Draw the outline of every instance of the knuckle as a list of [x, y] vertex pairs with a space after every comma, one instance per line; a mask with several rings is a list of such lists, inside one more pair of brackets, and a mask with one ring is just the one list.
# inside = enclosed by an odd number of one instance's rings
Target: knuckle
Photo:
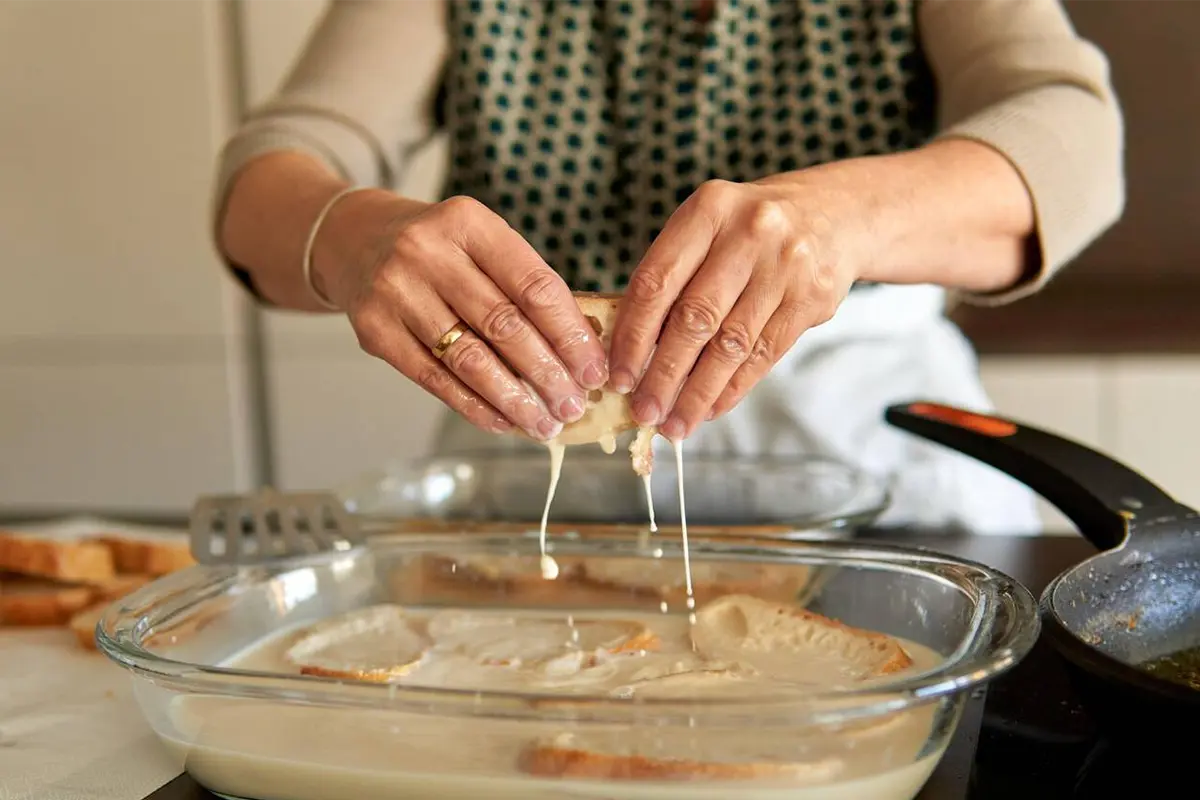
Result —
[[442, 369], [437, 365], [428, 365], [420, 370], [415, 377], [415, 382], [424, 390], [438, 397], [444, 397], [453, 386], [453, 381], [449, 373]]
[[786, 211], [778, 201], [767, 199], [763, 199], [755, 202], [748, 211], [748, 230], [754, 237], [773, 238], [785, 234], [789, 226], [788, 216]]
[[463, 195], [453, 195], [439, 203], [442, 213], [453, 219], [462, 219], [467, 218], [479, 212], [484, 206], [476, 199]]
[[673, 328], [680, 334], [692, 341], [708, 341], [713, 335], [720, 321], [719, 310], [710, 298], [697, 295], [683, 297], [672, 310], [670, 322]]
[[365, 305], [355, 312], [352, 319], [352, 326], [355, 332], [360, 348], [371, 356], [379, 357], [383, 355], [388, 337], [385, 317], [375, 305]]
[[[748, 362], [755, 367], [772, 364], [776, 357], [776, 344], [773, 336], [764, 334], [756, 340]], [[743, 379], [742, 377], [737, 377], [730, 383], [737, 391]]]
[[445, 353], [444, 360], [451, 370], [460, 374], [476, 374], [482, 371], [486, 364], [488, 355], [485, 346], [480, 340], [472, 338], [468, 341], [465, 336]]
[[749, 330], [743, 323], [736, 321], [727, 321], [721, 328], [718, 334], [713, 341], [713, 353], [722, 360], [731, 363], [742, 363], [750, 356], [753, 345]]
[[519, 309], [512, 302], [502, 301], [495, 306], [487, 313], [482, 325], [482, 333], [488, 340], [500, 343], [516, 343], [526, 339], [530, 331]]
[[519, 302], [526, 308], [543, 309], [553, 307], [559, 299], [562, 282], [558, 275], [545, 269], [538, 269], [531, 272], [518, 289]]
[[721, 179], [711, 179], [700, 184], [695, 193], [696, 200], [701, 205], [707, 207], [723, 207], [728, 201], [731, 195], [736, 189], [737, 185], [733, 182]]
[[657, 300], [665, 289], [665, 277], [658, 269], [639, 269], [632, 275], [626, 290], [627, 296], [637, 304], [650, 304]]

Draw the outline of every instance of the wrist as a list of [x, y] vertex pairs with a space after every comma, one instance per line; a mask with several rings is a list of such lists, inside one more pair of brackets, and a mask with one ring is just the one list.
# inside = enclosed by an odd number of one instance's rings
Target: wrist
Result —
[[403, 198], [384, 189], [367, 189], [344, 197], [332, 207], [321, 223], [312, 245], [311, 277], [315, 289], [340, 309], [346, 310], [364, 273], [371, 270], [389, 255], [397, 224], [421, 211], [428, 204]]

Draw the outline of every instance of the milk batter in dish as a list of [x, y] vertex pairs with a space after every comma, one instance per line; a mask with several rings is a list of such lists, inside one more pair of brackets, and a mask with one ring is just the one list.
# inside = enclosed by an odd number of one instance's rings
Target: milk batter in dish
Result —
[[[938, 709], [929, 705], [834, 729], [805, 730], [776, 725], [603, 724], [499, 717], [469, 703], [455, 708], [324, 707], [224, 697], [178, 697], [170, 709], [170, 733], [163, 738], [201, 784], [232, 795], [283, 800], [383, 800], [387, 798], [594, 798], [598, 800], [831, 800], [912, 798], [934, 767], [945, 743], [931, 738]], [[277, 635], [232, 658], [228, 667], [293, 676], [315, 660], [324, 675], [359, 672], [358, 680], [383, 681], [392, 686], [526, 692], [566, 698], [580, 694], [636, 704], [638, 697], [685, 700], [705, 696], [778, 703], [814, 690], [851, 685], [937, 664], [938, 655], [918, 644], [844, 627], [803, 611], [745, 595], [727, 595], [700, 605], [692, 622], [680, 614], [638, 614], [590, 609], [529, 611], [373, 606]]]

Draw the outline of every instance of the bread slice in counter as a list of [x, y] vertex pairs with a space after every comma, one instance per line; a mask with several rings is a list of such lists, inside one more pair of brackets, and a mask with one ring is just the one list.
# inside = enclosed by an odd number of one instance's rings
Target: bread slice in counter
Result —
[[9, 572], [67, 582], [92, 583], [108, 580], [116, 574], [113, 556], [108, 546], [92, 537], [82, 536], [57, 536], [50, 534], [32, 533], [0, 532], [0, 572]]
[[89, 606], [73, 615], [68, 622], [68, 626], [80, 646], [86, 649], [93, 650], [97, 649], [95, 638], [96, 627], [110, 603], [106, 601]]
[[151, 580], [151, 575], [119, 575], [91, 584], [56, 581], [43, 578], [7, 573], [0, 576], [0, 626], [66, 626], [75, 615], [87, 607], [98, 604], [105, 606], [123, 597]]
[[170, 530], [158, 531], [146, 529], [125, 531], [117, 533], [99, 533], [97, 540], [107, 546], [111, 552], [115, 567], [118, 573], [143, 574], [159, 577], [193, 565], [195, 561], [191, 554], [189, 542], [186, 533]]
[[96, 592], [94, 587], [80, 584], [68, 584], [35, 577], [9, 575], [0, 577], [0, 626], [26, 627], [31, 626], [63, 626], [77, 613], [95, 602]]
[[746, 595], [729, 595], [710, 602], [697, 611], [692, 640], [698, 652], [708, 658], [747, 665], [766, 675], [793, 682], [831, 688], [893, 673], [911, 666], [913, 662], [898, 641], [884, 634], [852, 627], [807, 610]]

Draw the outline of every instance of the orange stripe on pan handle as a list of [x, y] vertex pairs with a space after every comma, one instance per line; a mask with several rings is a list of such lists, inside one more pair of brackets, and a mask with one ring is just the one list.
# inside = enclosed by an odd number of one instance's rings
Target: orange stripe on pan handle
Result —
[[1187, 515], [1191, 510], [1175, 502], [1166, 492], [1134, 470], [1079, 442], [1015, 421], [930, 401], [916, 401], [887, 408], [884, 419], [895, 427], [968, 456], [997, 469], [1030, 487], [1065, 514], [1095, 546], [1104, 550], [1115, 546], [1126, 537], [1130, 521]]
[[915, 415], [942, 422], [992, 437], [1005, 437], [1015, 435], [1019, 427], [1013, 422], [963, 409], [935, 403], [919, 402], [908, 405], [908, 411]]

